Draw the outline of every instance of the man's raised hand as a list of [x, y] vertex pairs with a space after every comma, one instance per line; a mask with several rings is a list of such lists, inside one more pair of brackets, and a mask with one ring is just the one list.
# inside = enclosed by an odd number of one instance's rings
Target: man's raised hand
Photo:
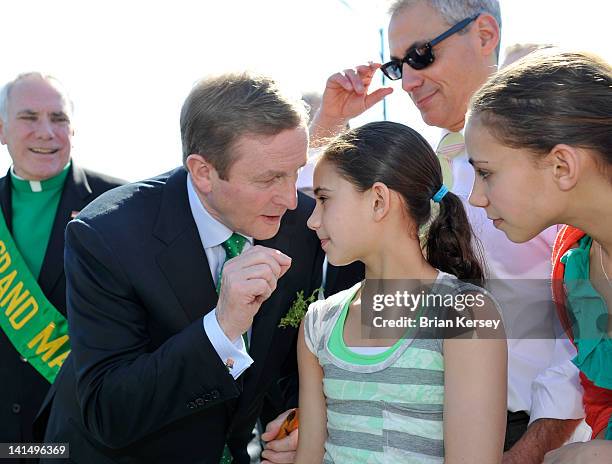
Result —
[[229, 260], [225, 263], [222, 274], [220, 290], [216, 313], [217, 319], [222, 330], [231, 341], [235, 340], [248, 330], [261, 305], [272, 293], [276, 288], [278, 279], [284, 275], [291, 265], [291, 258], [277, 250], [257, 245], [247, 250], [239, 256]]
[[393, 92], [392, 88], [386, 87], [378, 89], [371, 93], [367, 93], [375, 72], [381, 65], [377, 63], [371, 63], [366, 65], [362, 65], [336, 73], [328, 78], [320, 107], [311, 124], [311, 140], [314, 144], [321, 139], [325, 139], [335, 135], [342, 131], [350, 119], [361, 114], [380, 101], [386, 96]]

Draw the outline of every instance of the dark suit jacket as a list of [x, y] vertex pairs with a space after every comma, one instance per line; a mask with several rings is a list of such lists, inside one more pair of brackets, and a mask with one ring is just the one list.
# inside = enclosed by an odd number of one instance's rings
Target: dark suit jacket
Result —
[[[0, 442], [32, 442], [32, 423], [45, 395], [49, 389], [49, 383], [20, 356], [4, 333], [0, 330], [0, 405]], [[73, 211], [79, 211], [100, 194], [121, 184], [119, 180], [83, 169], [77, 166], [73, 162], [64, 185], [38, 281], [43, 292], [49, 300], [62, 314], [66, 315], [66, 285], [64, 271], [64, 231]], [[9, 173], [0, 179], [0, 205], [8, 227], [12, 232], [11, 178]]]
[[181, 168], [156, 178], [115, 189], [91, 204], [67, 227], [65, 256], [68, 282], [68, 312], [73, 352], [55, 383], [56, 392], [45, 440], [49, 442], [69, 442], [71, 459], [80, 463], [218, 463], [226, 441], [237, 463], [249, 463], [246, 448], [266, 391], [281, 376], [295, 373], [295, 344], [297, 329], [276, 327], [301, 289], [308, 295], [320, 284], [323, 253], [316, 235], [305, 226], [314, 202], [300, 193], [297, 210], [286, 212], [275, 238], [255, 243], [280, 250], [293, 258], [291, 268], [279, 281], [277, 289], [261, 307], [253, 322], [250, 353], [255, 362], [236, 380], [230, 375], [205, 334], [201, 318], [216, 306], [217, 296], [207, 261], [189, 205], [186, 186], [186, 171]]

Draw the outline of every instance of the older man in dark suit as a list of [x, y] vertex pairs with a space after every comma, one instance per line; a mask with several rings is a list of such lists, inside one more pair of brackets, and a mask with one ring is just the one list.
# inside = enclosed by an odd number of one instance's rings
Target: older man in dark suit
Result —
[[71, 161], [72, 103], [62, 85], [54, 78], [38, 73], [22, 74], [5, 85], [0, 93], [0, 140], [7, 148], [13, 164], [6, 176], [0, 178], [0, 280], [2, 284], [0, 292], [0, 365], [2, 381], [0, 385], [0, 442], [33, 442], [32, 424], [45, 395], [69, 352], [70, 343], [67, 337], [64, 262], [64, 229], [74, 215], [100, 194], [119, 185], [121, 181], [80, 168]]

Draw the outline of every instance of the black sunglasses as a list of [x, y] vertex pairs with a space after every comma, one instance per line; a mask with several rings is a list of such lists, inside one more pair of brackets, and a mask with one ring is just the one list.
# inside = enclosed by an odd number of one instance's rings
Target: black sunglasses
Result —
[[465, 19], [456, 24], [449, 29], [432, 40], [420, 46], [410, 48], [403, 59], [394, 59], [382, 65], [381, 70], [389, 80], [397, 80], [402, 78], [402, 69], [403, 63], [406, 63], [414, 69], [419, 70], [426, 68], [435, 61], [435, 57], [433, 53], [433, 47], [450, 36], [460, 31], [479, 17], [481, 12], [471, 17]]

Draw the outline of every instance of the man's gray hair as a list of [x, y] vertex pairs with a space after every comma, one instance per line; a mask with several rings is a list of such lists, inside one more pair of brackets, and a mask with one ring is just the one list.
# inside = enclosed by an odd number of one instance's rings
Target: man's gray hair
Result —
[[[441, 17], [451, 26], [459, 22], [480, 12], [487, 13], [493, 16], [499, 25], [501, 35], [502, 22], [500, 6], [498, 0], [394, 0], [389, 8], [389, 12], [392, 16], [405, 9], [411, 7], [419, 3], [424, 3], [440, 13]], [[497, 56], [499, 57], [500, 46], [498, 43], [497, 52]], [[460, 34], [465, 32], [465, 30], [458, 33]]]
[[73, 102], [62, 83], [58, 79], [53, 76], [36, 71], [33, 72], [21, 73], [12, 80], [5, 84], [0, 91], [0, 120], [6, 122], [8, 119], [8, 105], [12, 88], [20, 81], [26, 78], [32, 77], [36, 77], [52, 83], [66, 101], [70, 110], [70, 115], [71, 117], [74, 111], [74, 106]]
[[271, 136], [279, 134], [283, 130], [294, 129], [301, 125], [307, 126], [308, 115], [304, 104], [298, 97], [294, 98], [283, 92], [274, 80], [268, 77], [250, 74], [251, 73], [231, 73], [201, 80], [193, 88], [183, 104], [180, 120], [183, 160], [185, 168], [187, 157], [192, 154], [199, 154], [214, 166], [222, 179], [227, 179], [230, 167], [235, 160], [232, 149], [236, 141], [245, 134]]

